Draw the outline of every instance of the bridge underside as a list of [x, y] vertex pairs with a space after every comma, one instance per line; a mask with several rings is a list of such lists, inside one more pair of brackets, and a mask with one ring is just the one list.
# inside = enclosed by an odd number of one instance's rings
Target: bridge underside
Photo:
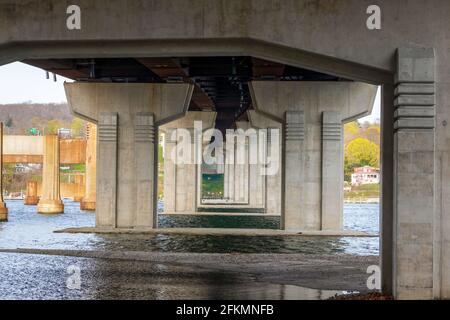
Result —
[[351, 81], [346, 79], [322, 73], [247, 56], [228, 56], [226, 57], [199, 57], [165, 58], [81, 59], [27, 59], [22, 62], [79, 82], [124, 83], [189, 83], [195, 86], [189, 106], [189, 111], [217, 111], [216, 128], [223, 130], [235, 127], [235, 122], [246, 117], [246, 111], [253, 108], [248, 85], [249, 81]]
[[[192, 213], [217, 209], [240, 209], [253, 212], [281, 215], [283, 228], [302, 230], [342, 230], [342, 190], [343, 170], [342, 123], [371, 113], [377, 87], [331, 75], [248, 56], [215, 57], [82, 59], [27, 59], [22, 62], [76, 81], [65, 85], [69, 104], [74, 114], [98, 124], [98, 163], [109, 162], [97, 172], [97, 226], [124, 228], [155, 226], [156, 169], [155, 132], [165, 133], [165, 213]], [[262, 167], [248, 163], [253, 150], [245, 148], [247, 163], [235, 165], [228, 154], [222, 169], [224, 176], [224, 198], [222, 202], [205, 202], [201, 196], [201, 164], [173, 164], [169, 151], [177, 147], [177, 141], [171, 141], [174, 129], [194, 130], [194, 121], [203, 121], [203, 129], [216, 128], [226, 137], [226, 129], [259, 130], [277, 129], [279, 133], [272, 142], [267, 142], [264, 148], [269, 150], [269, 145], [278, 145], [277, 172], [267, 176], [260, 173]], [[199, 142], [191, 141], [194, 150]]]
[[[430, 297], [436, 294], [433, 290], [433, 279], [437, 277], [433, 269], [433, 253], [427, 249], [414, 259], [412, 271], [410, 257], [417, 254], [416, 248], [433, 248], [432, 218], [417, 219], [416, 207], [426, 213], [426, 202], [432, 206], [433, 190], [417, 196], [410, 202], [403, 200], [419, 190], [410, 181], [434, 180], [434, 166], [427, 165], [427, 171], [401, 165], [406, 156], [426, 165], [425, 154], [433, 158], [434, 116], [434, 104], [435, 58], [433, 49], [402, 49], [397, 52], [395, 91], [388, 74], [352, 65], [343, 67], [336, 63], [336, 74], [353, 74], [347, 79], [240, 56], [217, 58], [191, 58], [185, 60], [202, 62], [210, 59], [215, 62], [197, 70], [178, 57], [161, 64], [158, 59], [150, 58], [151, 62], [141, 63], [147, 59], [25, 59], [26, 63], [75, 80], [74, 84], [65, 84], [68, 100], [74, 113], [98, 124], [98, 163], [104, 164], [97, 171], [97, 227], [142, 228], [155, 226], [156, 189], [155, 185], [156, 167], [154, 132], [164, 125], [186, 116], [188, 112], [218, 112], [214, 126], [222, 130], [238, 127], [241, 120], [251, 125], [252, 112], [262, 117], [265, 128], [271, 127], [269, 120], [279, 123], [282, 129], [281, 211], [284, 229], [320, 229], [340, 227], [339, 216], [334, 215], [341, 183], [333, 167], [341, 167], [338, 155], [343, 153], [339, 148], [338, 127], [344, 122], [366, 114], [371, 110], [362, 101], [373, 103], [374, 88], [348, 79], [372, 79], [371, 83], [383, 84], [383, 130], [395, 129], [394, 137], [390, 131], [383, 138], [383, 171], [391, 172], [394, 164], [397, 170], [392, 181], [389, 176], [383, 176], [382, 254], [383, 286], [388, 292], [392, 288], [398, 297]], [[118, 69], [114, 72], [97, 67], [100, 61], [110, 63], [109, 69]], [[411, 234], [423, 234], [418, 245]], [[130, 171], [123, 164], [135, 163]], [[325, 63], [319, 69], [330, 69]], [[251, 63], [235, 64], [237, 60]], [[412, 140], [425, 143], [411, 144]], [[309, 199], [316, 199], [311, 203], [305, 203]], [[333, 199], [324, 204], [323, 199]], [[309, 172], [321, 172], [311, 176]], [[394, 116], [397, 123], [392, 127]]]

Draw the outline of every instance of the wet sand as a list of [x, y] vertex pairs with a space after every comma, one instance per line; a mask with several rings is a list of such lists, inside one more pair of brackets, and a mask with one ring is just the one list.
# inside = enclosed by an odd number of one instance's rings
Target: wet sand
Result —
[[[0, 299], [326, 299], [344, 291], [357, 291], [366, 294], [367, 266], [379, 263], [376, 256], [330, 255], [276, 254], [218, 254], [196, 253], [176, 253], [121, 251], [122, 252], [25, 249], [0, 250], [0, 265], [2, 266]], [[71, 264], [80, 267], [82, 284], [80, 290], [70, 290], [65, 286], [68, 276], [67, 269]]]

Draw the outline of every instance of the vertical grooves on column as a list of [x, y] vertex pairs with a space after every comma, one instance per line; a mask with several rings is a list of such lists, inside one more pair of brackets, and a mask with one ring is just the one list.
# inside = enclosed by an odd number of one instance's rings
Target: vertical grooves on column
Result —
[[285, 140], [283, 146], [283, 173], [282, 192], [283, 196], [282, 209], [284, 213], [282, 217], [282, 228], [287, 229], [294, 229], [303, 230], [307, 228], [307, 219], [305, 218], [304, 203], [304, 159], [305, 117], [303, 111], [287, 111], [285, 115], [285, 123], [284, 134]]
[[340, 112], [330, 111], [325, 111], [322, 116], [322, 151], [321, 194], [321, 226], [322, 230], [342, 230], [343, 202], [343, 197], [342, 193], [343, 183], [343, 166], [342, 162], [343, 156], [342, 147], [342, 124]]
[[134, 122], [135, 162], [134, 164], [136, 172], [136, 198], [135, 227], [154, 227], [155, 217], [155, 198], [157, 176], [155, 156], [158, 148], [155, 148], [155, 131], [153, 114], [143, 112], [135, 114]]
[[97, 158], [98, 162], [97, 173], [97, 202], [96, 206], [97, 212], [97, 221], [100, 226], [117, 228], [117, 195], [118, 181], [117, 177], [118, 161], [118, 113], [100, 113], [97, 131], [99, 144]]

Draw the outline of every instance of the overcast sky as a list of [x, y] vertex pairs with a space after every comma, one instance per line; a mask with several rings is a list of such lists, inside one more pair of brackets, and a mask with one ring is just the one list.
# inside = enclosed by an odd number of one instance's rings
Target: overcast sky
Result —
[[31, 101], [40, 103], [55, 102], [65, 102], [66, 100], [63, 85], [63, 81], [71, 81], [68, 79], [57, 76], [57, 82], [54, 82], [51, 75], [50, 79], [46, 79], [45, 71], [22, 63], [17, 62], [0, 67], [0, 104], [18, 103]]
[[[57, 82], [54, 82], [52, 76], [46, 80], [45, 71], [22, 63], [17, 62], [4, 66], [0, 67], [0, 104], [18, 103], [31, 101], [40, 103], [59, 102], [65, 102], [66, 100], [63, 86], [63, 82], [72, 80], [57, 76]], [[380, 89], [376, 99], [373, 112], [371, 116], [362, 119], [359, 121], [374, 121], [380, 118]]]

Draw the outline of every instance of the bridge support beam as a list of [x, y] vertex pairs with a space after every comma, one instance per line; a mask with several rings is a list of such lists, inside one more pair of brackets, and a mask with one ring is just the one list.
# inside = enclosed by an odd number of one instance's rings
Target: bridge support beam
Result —
[[56, 135], [49, 135], [44, 137], [43, 173], [42, 196], [37, 206], [38, 213], [50, 214], [64, 213], [64, 206], [61, 200], [60, 193], [60, 178], [59, 143], [59, 137]]
[[8, 210], [5, 203], [3, 199], [3, 187], [2, 183], [3, 179], [2, 180], [3, 174], [3, 124], [4, 123], [0, 122], [0, 222], [3, 221], [7, 221], [8, 219]]
[[[342, 228], [341, 222], [343, 213], [342, 202], [329, 195], [341, 195], [343, 186], [339, 183], [343, 178], [343, 169], [341, 161], [330, 161], [330, 156], [339, 154], [339, 160], [342, 156], [343, 148], [338, 146], [339, 140], [327, 141], [322, 145], [324, 137], [329, 138], [328, 126], [332, 126], [333, 135], [341, 123], [363, 116], [371, 112], [377, 91], [376, 86], [361, 83], [341, 82], [288, 82], [254, 81], [249, 85], [256, 112], [264, 114], [283, 125], [283, 140], [282, 228], [296, 230], [320, 230], [325, 229], [338, 230]], [[336, 119], [328, 120], [328, 112], [335, 112], [341, 116]], [[339, 177], [338, 182], [330, 180], [327, 176]], [[322, 134], [324, 118], [325, 120], [326, 134]], [[331, 209], [331, 204], [338, 206]], [[325, 167], [325, 177], [322, 172]]]
[[96, 207], [96, 180], [97, 158], [97, 126], [92, 123], [87, 123], [87, 137], [85, 171], [85, 194], [83, 198], [80, 203], [80, 208], [83, 210], [94, 211]]
[[158, 126], [184, 116], [187, 110], [192, 94], [193, 86], [189, 84], [144, 84], [78, 83], [65, 83], [66, 94], [71, 111], [76, 115], [98, 124], [97, 184], [96, 203], [97, 227], [112, 228], [156, 228], [157, 150], [157, 130]]
[[[164, 164], [164, 210], [166, 214], [177, 214], [196, 213], [201, 189], [201, 165], [199, 157], [198, 150], [202, 145], [200, 138], [200, 132], [196, 132], [195, 123], [197, 120], [201, 125], [203, 131], [213, 127], [216, 119], [216, 112], [210, 112], [192, 111], [187, 113], [185, 117], [173, 121], [161, 126], [160, 130], [165, 133]], [[186, 143], [185, 139], [190, 139], [188, 142], [190, 147], [183, 151], [191, 153], [186, 159], [188, 163], [182, 163], [176, 156], [187, 156], [181, 154], [183, 150], [175, 151], [181, 146], [177, 143]]]
[[28, 181], [27, 184], [26, 195], [24, 200], [24, 204], [27, 205], [37, 205], [39, 201], [38, 192], [37, 193], [38, 185], [36, 181]]

